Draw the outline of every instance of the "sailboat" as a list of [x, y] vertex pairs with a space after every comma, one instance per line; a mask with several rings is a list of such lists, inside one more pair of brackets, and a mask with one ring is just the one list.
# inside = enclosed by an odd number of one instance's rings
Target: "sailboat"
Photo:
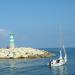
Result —
[[[61, 66], [67, 63], [67, 56], [66, 51], [64, 45], [63, 46], [61, 50], [60, 51], [60, 57], [59, 58], [54, 60], [54, 59], [48, 63], [49, 67], [56, 66]], [[62, 55], [62, 49], [64, 51], [64, 58]]]
[[[61, 66], [67, 63], [67, 53], [66, 53], [66, 49], [65, 50], [64, 43], [63, 43], [63, 33], [62, 33], [62, 27], [60, 26], [60, 32], [61, 32], [60, 36], [61, 35], [61, 40], [60, 39], [61, 49], [60, 49], [60, 55], [59, 58], [56, 59], [54, 59], [52, 61], [49, 61], [48, 65], [51, 67], [53, 66]], [[63, 54], [63, 53], [65, 53]], [[63, 56], [64, 55], [64, 56]]]

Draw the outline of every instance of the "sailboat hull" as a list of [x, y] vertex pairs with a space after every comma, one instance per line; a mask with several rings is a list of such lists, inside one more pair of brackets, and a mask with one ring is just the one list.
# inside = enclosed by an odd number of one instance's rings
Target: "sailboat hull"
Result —
[[65, 62], [61, 62], [59, 63], [51, 64], [51, 66], [61, 66], [65, 64]]
[[60, 58], [55, 60], [52, 60], [52, 61], [48, 63], [50, 67], [55, 66], [61, 66], [65, 64], [66, 64], [67, 61], [65, 60], [65, 56], [63, 60], [63, 57], [61, 60]]

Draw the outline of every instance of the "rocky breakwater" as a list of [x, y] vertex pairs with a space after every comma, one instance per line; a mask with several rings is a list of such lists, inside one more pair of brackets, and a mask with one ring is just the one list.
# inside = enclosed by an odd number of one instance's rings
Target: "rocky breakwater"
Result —
[[31, 48], [15, 48], [11, 49], [13, 48], [6, 49], [2, 48], [1, 50], [0, 48], [0, 58], [14, 58], [12, 59], [17, 58], [23, 58], [30, 59], [39, 58], [43, 58], [53, 56], [53, 54], [48, 52], [44, 50], [42, 50]]

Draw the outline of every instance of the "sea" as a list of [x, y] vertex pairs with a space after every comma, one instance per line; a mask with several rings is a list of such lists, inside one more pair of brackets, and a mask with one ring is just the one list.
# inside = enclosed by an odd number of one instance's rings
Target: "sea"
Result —
[[63, 65], [64, 66], [55, 67], [51, 67], [51, 69], [48, 65], [48, 62], [53, 59], [55, 59], [59, 57], [59, 49], [57, 48], [41, 48], [41, 50], [45, 50], [53, 53], [56, 55], [54, 57], [48, 58], [34, 59], [0, 59], [0, 75], [75, 75], [75, 48], [66, 48], [66, 51], [68, 56], [68, 60], [67, 64]]

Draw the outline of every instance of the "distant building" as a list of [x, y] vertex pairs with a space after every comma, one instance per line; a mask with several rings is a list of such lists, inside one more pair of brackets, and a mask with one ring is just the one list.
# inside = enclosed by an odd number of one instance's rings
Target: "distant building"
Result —
[[14, 34], [12, 32], [10, 35], [10, 48], [15, 48], [14, 38]]

